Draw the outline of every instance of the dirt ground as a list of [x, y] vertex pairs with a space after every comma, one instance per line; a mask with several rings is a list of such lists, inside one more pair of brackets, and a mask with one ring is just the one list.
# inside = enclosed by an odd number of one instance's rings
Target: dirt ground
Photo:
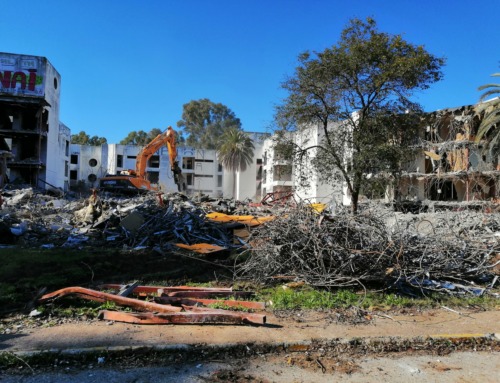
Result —
[[209, 344], [216, 345], [242, 343], [257, 344], [262, 343], [287, 344], [308, 341], [314, 339], [344, 339], [374, 337], [397, 337], [410, 338], [440, 335], [500, 334], [500, 310], [452, 312], [444, 309], [426, 311], [365, 313], [365, 321], [360, 324], [353, 324], [352, 320], [345, 320], [346, 313], [335, 311], [322, 312], [314, 311], [280, 312], [267, 312], [267, 324], [262, 326], [207, 325], [139, 325], [95, 320], [62, 322], [42, 320], [33, 320], [25, 323], [14, 318], [9, 322], [4, 320], [3, 324], [7, 329], [6, 334], [0, 336], [0, 351], [18, 351], [60, 349], [86, 349], [100, 347], [114, 348], [121, 347], [192, 344]]
[[[432, 310], [402, 309], [395, 311], [366, 311], [353, 308], [341, 310], [315, 311], [277, 311], [269, 307], [265, 312], [267, 320], [264, 326], [209, 325], [137, 325], [91, 319], [70, 319], [16, 315], [1, 319], [0, 354], [15, 356], [20, 362], [15, 369], [0, 371], [0, 380], [7, 383], [90, 382], [210, 382], [278, 382], [362, 382], [383, 380], [387, 382], [500, 382], [495, 373], [500, 370], [500, 309], [484, 310], [478, 307], [456, 310], [444, 307]], [[25, 361], [23, 356], [32, 353], [41, 355], [46, 351], [51, 351], [51, 357], [36, 361]]]
[[[268, 323], [263, 326], [179, 325], [145, 326], [93, 320], [49, 324], [42, 322], [22, 325], [20, 321], [12, 319], [8, 334], [0, 335], [0, 352], [23, 356], [22, 350], [30, 352], [51, 350], [55, 357], [39, 365], [30, 361], [0, 376], [6, 382], [136, 382], [334, 382], [364, 382], [382, 379], [388, 382], [498, 382], [495, 372], [500, 368], [500, 310], [487, 311], [471, 310], [458, 312], [440, 309], [424, 311], [365, 313], [365, 321], [346, 320], [350, 313], [308, 311], [286, 312], [268, 312]], [[89, 353], [87, 357], [75, 358], [79, 353]]]
[[354, 359], [336, 359], [332, 367], [324, 368], [324, 364], [318, 359], [311, 360], [308, 365], [296, 365], [288, 356], [270, 357], [256, 357], [228, 362], [209, 361], [162, 366], [133, 368], [116, 367], [112, 368], [93, 366], [80, 369], [62, 368], [58, 371], [46, 372], [33, 372], [27, 371], [22, 375], [0, 375], [3, 383], [48, 383], [52, 382], [67, 383], [96, 383], [100, 382], [117, 383], [220, 383], [224, 382], [249, 383], [296, 383], [307, 382], [326, 383], [335, 382], [358, 383], [382, 381], [389, 382], [490, 383], [499, 383], [498, 372], [500, 368], [500, 352], [457, 352], [445, 356], [427, 355], [399, 355], [387, 357], [370, 356]]

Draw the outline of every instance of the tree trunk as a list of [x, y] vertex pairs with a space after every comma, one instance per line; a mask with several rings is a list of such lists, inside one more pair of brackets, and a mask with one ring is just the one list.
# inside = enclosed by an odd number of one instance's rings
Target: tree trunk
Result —
[[233, 190], [232, 195], [233, 193], [233, 199], [236, 200], [236, 181], [237, 173], [235, 170], [233, 173]]
[[359, 190], [357, 189], [352, 193], [351, 198], [351, 211], [353, 214], [353, 215], [357, 214], [358, 208]]
[[352, 210], [351, 210], [353, 214], [357, 214], [358, 210], [358, 206], [359, 196], [361, 188], [361, 183], [362, 173], [360, 172], [356, 172], [354, 176], [352, 193], [351, 200], [352, 206]]

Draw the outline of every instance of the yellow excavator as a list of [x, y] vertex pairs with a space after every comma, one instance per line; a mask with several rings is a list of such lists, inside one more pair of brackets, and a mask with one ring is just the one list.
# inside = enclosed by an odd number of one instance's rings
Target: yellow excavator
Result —
[[119, 192], [155, 191], [157, 189], [153, 187], [147, 177], [146, 169], [149, 158], [163, 146], [167, 147], [169, 155], [170, 167], [179, 192], [182, 188], [182, 172], [178, 164], [176, 146], [176, 133], [170, 125], [166, 131], [157, 136], [138, 153], [136, 161], [136, 169], [123, 171], [116, 175], [107, 175], [99, 180], [99, 190]]

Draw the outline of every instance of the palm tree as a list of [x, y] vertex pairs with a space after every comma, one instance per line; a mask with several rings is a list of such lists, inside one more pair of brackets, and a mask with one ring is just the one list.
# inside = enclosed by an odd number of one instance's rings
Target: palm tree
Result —
[[[498, 97], [486, 102], [483, 101], [487, 98], [494, 95], [500, 95], [500, 84], [489, 83], [491, 84], [486, 84], [478, 88], [478, 90], [486, 90], [486, 92], [481, 95], [480, 102], [484, 102], [478, 106], [478, 113], [484, 113], [484, 116], [478, 129], [476, 140], [478, 143], [483, 137], [487, 137], [487, 142], [486, 147], [489, 148], [490, 152], [495, 153], [499, 151], [500, 147], [500, 98]], [[500, 73], [496, 73], [491, 76], [500, 77]]]
[[254, 145], [252, 139], [242, 130], [238, 128], [230, 128], [220, 137], [217, 153], [218, 160], [224, 168], [234, 173], [233, 182], [233, 198], [236, 198], [236, 178], [237, 172], [245, 171], [248, 165], [252, 163], [254, 152]]

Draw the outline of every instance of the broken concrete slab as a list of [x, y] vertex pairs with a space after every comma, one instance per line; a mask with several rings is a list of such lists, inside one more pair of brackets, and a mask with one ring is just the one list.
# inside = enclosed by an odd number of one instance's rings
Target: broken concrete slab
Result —
[[120, 226], [128, 231], [132, 233], [136, 233], [144, 223], [145, 221], [144, 216], [141, 214], [137, 212], [132, 212], [120, 221]]

